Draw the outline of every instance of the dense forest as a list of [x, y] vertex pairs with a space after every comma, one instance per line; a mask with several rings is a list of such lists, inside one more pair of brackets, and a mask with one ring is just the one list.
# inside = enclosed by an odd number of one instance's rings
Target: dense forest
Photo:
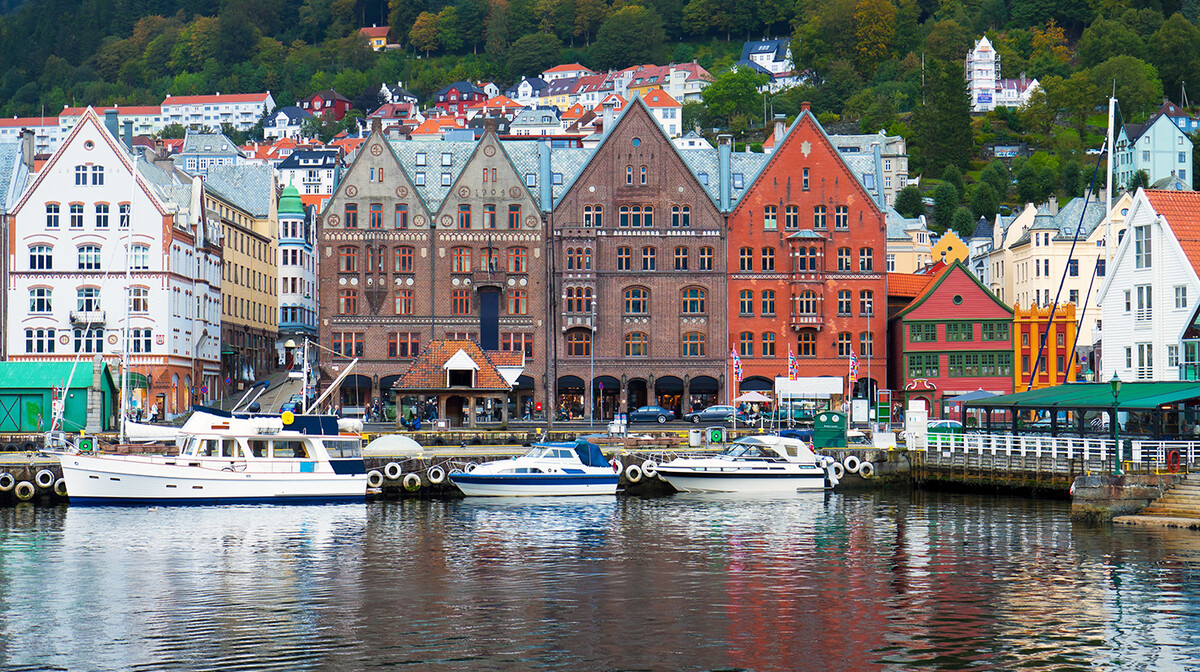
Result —
[[[980, 178], [979, 147], [991, 141], [1025, 141], [1042, 151], [1030, 161], [1039, 177], [1036, 196], [1078, 191], [1082, 164], [1085, 149], [1099, 146], [1105, 97], [1115, 88], [1127, 120], [1140, 121], [1167, 95], [1182, 103], [1188, 72], [1200, 69], [1200, 0], [623, 0], [34, 0], [0, 2], [0, 48], [5, 72], [0, 80], [0, 114], [26, 116], [53, 114], [67, 104], [157, 104], [166, 95], [271, 91], [280, 105], [331, 87], [369, 110], [379, 81], [402, 82], [421, 97], [454, 80], [492, 80], [504, 85], [558, 63], [577, 61], [598, 70], [638, 64], [697, 61], [718, 77], [702, 104], [688, 104], [684, 123], [728, 127], [749, 141], [772, 113], [795, 114], [802, 100], [811, 101], [823, 120], [906, 135], [915, 170], [939, 178], [950, 165], [967, 176], [958, 200], [968, 203]], [[964, 88], [963, 57], [980, 34], [988, 34], [1001, 56], [1004, 77], [1038, 77], [1043, 87], [1026, 109], [971, 118]], [[806, 73], [806, 84], [762, 99], [752, 74], [725, 72], [738, 57], [743, 40], [790, 35], [796, 68]], [[375, 24], [392, 26], [390, 40], [402, 48], [380, 53], [370, 52], [357, 29]]]

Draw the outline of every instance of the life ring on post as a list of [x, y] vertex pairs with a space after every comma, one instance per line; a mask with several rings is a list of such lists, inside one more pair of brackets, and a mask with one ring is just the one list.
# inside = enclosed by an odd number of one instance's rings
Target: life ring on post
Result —
[[52, 487], [55, 481], [55, 475], [50, 469], [42, 469], [37, 471], [34, 480], [37, 485], [38, 486], [43, 489], [48, 489]]
[[446, 479], [446, 471], [441, 466], [432, 466], [427, 471], [427, 478], [431, 484], [440, 484]]
[[28, 481], [20, 481], [15, 487], [15, 496], [21, 501], [27, 501], [31, 500], [36, 492], [34, 484]]
[[1179, 451], [1174, 448], [1167, 453], [1167, 468], [1170, 473], [1178, 473], [1181, 465], [1181, 459]]
[[0, 472], [0, 492], [6, 492], [10, 491], [15, 487], [16, 483], [15, 477], [11, 474], [7, 472]]
[[376, 488], [380, 487], [382, 485], [384, 478], [383, 474], [377, 470], [370, 470], [367, 475], [367, 483], [369, 487]]
[[632, 484], [636, 484], [642, 479], [643, 473], [641, 468], [636, 464], [629, 464], [625, 470], [625, 476], [628, 482]]
[[421, 481], [420, 476], [415, 473], [409, 473], [404, 476], [403, 483], [404, 488], [410, 492], [418, 490], [421, 486]]
[[386, 477], [390, 480], [397, 480], [401, 478], [402, 474], [402, 470], [399, 464], [394, 462], [390, 462], [385, 465], [383, 472]]

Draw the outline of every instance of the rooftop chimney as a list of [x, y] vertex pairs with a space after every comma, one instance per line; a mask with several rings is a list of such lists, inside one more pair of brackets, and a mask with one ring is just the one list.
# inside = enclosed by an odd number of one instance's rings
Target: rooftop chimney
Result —
[[774, 117], [774, 139], [775, 145], [777, 148], [780, 142], [781, 142], [786, 131], [785, 124], [785, 115], [781, 114], [776, 114]]
[[378, 117], [371, 118], [371, 132], [382, 132], [382, 119]]
[[124, 128], [124, 135], [127, 149], [131, 152], [133, 152], [133, 142], [134, 138], [133, 133], [133, 120], [126, 120], [123, 122]]
[[118, 111], [115, 109], [110, 109], [105, 111], [105, 125], [112, 137], [119, 141], [119, 132]]
[[801, 113], [808, 111], [810, 111], [810, 103], [807, 101], [805, 101], [801, 103]]
[[603, 113], [602, 130], [605, 134], [610, 130], [613, 124], [613, 119], [615, 111], [616, 101], [610, 98], [602, 102]]
[[728, 212], [730, 203], [731, 185], [731, 168], [732, 136], [728, 134], [718, 135], [719, 161], [719, 204], [722, 212]]
[[32, 129], [24, 128], [21, 133], [21, 143], [22, 161], [28, 170], [32, 171], [34, 166], [35, 148], [35, 134]]

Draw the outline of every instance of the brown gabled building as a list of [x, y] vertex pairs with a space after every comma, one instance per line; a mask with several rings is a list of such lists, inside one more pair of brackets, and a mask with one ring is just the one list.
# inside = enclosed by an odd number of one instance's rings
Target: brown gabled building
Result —
[[484, 351], [475, 340], [437, 340], [431, 341], [393, 386], [398, 395], [415, 400], [409, 407], [425, 410], [430, 405], [436, 405], [438, 419], [448, 419], [453, 426], [474, 426], [481, 421], [507, 422], [509, 418], [509, 399], [513, 389], [512, 382], [519, 376], [524, 365], [524, 353], [509, 351]]
[[694, 396], [707, 405], [725, 398], [725, 330], [724, 219], [707, 190], [640, 100], [630, 103], [552, 210], [552, 305], [548, 315], [557, 343], [550, 370], [557, 413], [588, 418], [589, 384], [596, 417], [603, 418], [647, 404], [659, 404], [680, 413], [690, 411]]

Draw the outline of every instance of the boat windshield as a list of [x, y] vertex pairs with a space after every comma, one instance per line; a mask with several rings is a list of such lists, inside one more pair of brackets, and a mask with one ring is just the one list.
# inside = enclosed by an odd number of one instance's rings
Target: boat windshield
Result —
[[361, 441], [354, 439], [325, 439], [324, 444], [331, 458], [357, 458], [361, 457]]
[[535, 446], [524, 456], [532, 458], [553, 459], [575, 459], [575, 454], [572, 449], [558, 446]]
[[736, 458], [774, 458], [778, 456], [774, 452], [755, 444], [736, 442], [727, 447], [720, 455]]

